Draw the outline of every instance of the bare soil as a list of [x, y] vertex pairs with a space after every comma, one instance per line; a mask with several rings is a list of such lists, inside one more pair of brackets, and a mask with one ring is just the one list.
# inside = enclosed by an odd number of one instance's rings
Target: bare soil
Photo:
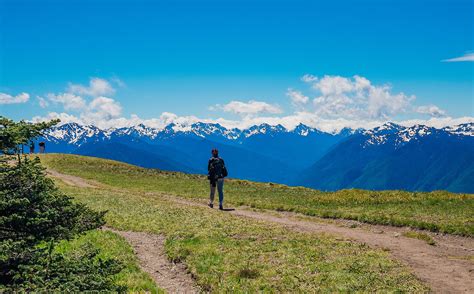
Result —
[[99, 185], [92, 181], [86, 180], [82, 178], [76, 176], [63, 174], [58, 172], [54, 170], [48, 169], [47, 174], [54, 178], [60, 179], [61, 180], [68, 185], [73, 186], [84, 188], [95, 188]]
[[183, 264], [170, 262], [167, 257], [164, 248], [165, 236], [141, 232], [123, 231], [119, 231], [109, 228], [103, 228], [118, 234], [125, 238], [129, 244], [133, 247], [135, 253], [139, 260], [141, 268], [151, 276], [157, 285], [168, 293], [196, 293], [200, 292], [193, 279]]

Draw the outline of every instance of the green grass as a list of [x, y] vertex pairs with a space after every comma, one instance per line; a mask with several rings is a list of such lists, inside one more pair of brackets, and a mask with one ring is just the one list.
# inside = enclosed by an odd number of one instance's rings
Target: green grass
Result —
[[[304, 234], [264, 222], [238, 217], [216, 210], [179, 204], [155, 193], [143, 193], [152, 190], [153, 180], [158, 181], [160, 186], [171, 190], [175, 184], [184, 185], [202, 178], [175, 174], [152, 172], [108, 161], [68, 156], [46, 156], [42, 160], [59, 171], [88, 177], [109, 184], [96, 188], [78, 188], [58, 183], [63, 191], [94, 209], [108, 210], [106, 217], [107, 225], [120, 229], [164, 234], [166, 238], [165, 247], [169, 259], [185, 263], [203, 290], [215, 292], [253, 292], [257, 291], [280, 292], [428, 292], [427, 288], [400, 263], [391, 259], [388, 253], [378, 249], [372, 249], [363, 244], [339, 240], [323, 234]], [[138, 276], [130, 276], [128, 284], [142, 285], [148, 283]], [[103, 236], [98, 234], [95, 242], [109, 247], [108, 242], [102, 240]], [[121, 256], [123, 251], [118, 249], [109, 256]], [[107, 237], [116, 237], [107, 232]], [[178, 179], [186, 179], [185, 184]]]
[[94, 230], [71, 241], [63, 241], [57, 246], [56, 250], [65, 254], [74, 254], [74, 252], [80, 251], [83, 246], [87, 245], [100, 250], [99, 258], [113, 258], [119, 260], [124, 264], [124, 269], [115, 276], [117, 285], [123, 285], [133, 292], [164, 293], [164, 291], [158, 288], [150, 276], [139, 269], [138, 261], [130, 245], [120, 236], [111, 232], [106, 231]]
[[433, 238], [429, 235], [425, 233], [413, 231], [403, 232], [403, 236], [410, 238], [413, 238], [425, 241], [427, 244], [432, 245], [436, 245], [436, 243]]
[[[311, 216], [317, 216], [325, 218], [339, 218], [355, 220], [368, 223], [398, 226], [405, 226], [437, 232], [449, 233], [467, 236], [474, 236], [474, 195], [450, 193], [445, 191], [438, 191], [429, 193], [398, 191], [343, 190], [335, 192], [323, 192], [301, 187], [292, 187], [270, 183], [258, 183], [242, 180], [228, 179], [225, 184], [225, 200], [228, 205], [235, 206], [246, 205], [254, 208], [296, 212]], [[208, 183], [204, 176], [167, 172], [142, 168], [117, 162], [95, 158], [56, 154], [42, 157], [43, 162], [48, 166], [61, 172], [95, 180], [108, 185], [130, 190], [136, 192], [158, 192], [190, 198], [208, 198]]]

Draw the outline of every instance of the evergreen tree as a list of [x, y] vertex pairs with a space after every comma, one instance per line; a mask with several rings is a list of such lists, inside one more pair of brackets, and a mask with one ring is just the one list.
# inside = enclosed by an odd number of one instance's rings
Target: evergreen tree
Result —
[[121, 264], [113, 260], [103, 260], [98, 257], [98, 252], [92, 248], [85, 248], [78, 254], [73, 257], [64, 256], [54, 251], [54, 246], [58, 241], [71, 239], [89, 230], [96, 229], [103, 225], [105, 212], [95, 212], [82, 204], [73, 202], [71, 197], [66, 196], [56, 188], [53, 181], [47, 177], [38, 157], [31, 159], [21, 155], [23, 145], [28, 143], [59, 121], [33, 124], [22, 121], [17, 123], [0, 116], [0, 149], [3, 154], [0, 161], [0, 290], [21, 291], [55, 291], [70, 290], [74, 291], [95, 290], [124, 290], [114, 285], [112, 277], [121, 270]]

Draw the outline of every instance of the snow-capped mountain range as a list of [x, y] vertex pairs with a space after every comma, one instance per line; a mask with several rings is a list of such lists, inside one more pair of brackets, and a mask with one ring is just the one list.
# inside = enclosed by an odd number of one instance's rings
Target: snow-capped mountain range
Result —
[[307, 136], [312, 134], [323, 133], [317, 129], [301, 124], [291, 131], [280, 125], [273, 126], [268, 124], [255, 125], [246, 129], [229, 129], [214, 123], [205, 123], [199, 122], [186, 126], [172, 123], [161, 129], [149, 127], [142, 124], [130, 127], [114, 128], [102, 130], [92, 125], [80, 125], [76, 123], [69, 123], [61, 125], [50, 130], [44, 136], [46, 140], [54, 142], [63, 141], [74, 145], [79, 146], [85, 143], [89, 140], [96, 141], [109, 139], [113, 137], [120, 137], [129, 136], [151, 140], [159, 140], [168, 139], [180, 136], [193, 136], [201, 138], [217, 138], [236, 141], [241, 141], [253, 136], [260, 135], [264, 135], [273, 136], [279, 133], [289, 133], [296, 134], [300, 136]]
[[421, 138], [428, 136], [440, 136], [444, 135], [453, 136], [467, 136], [474, 137], [474, 123], [467, 123], [454, 126], [446, 127], [439, 129], [423, 125], [417, 125], [406, 127], [392, 123], [387, 123], [379, 127], [363, 132], [363, 134], [367, 136], [367, 139], [364, 144], [364, 148], [370, 145], [379, 145], [392, 143], [394, 146], [399, 147], [413, 140], [418, 140]]
[[327, 133], [306, 125], [302, 124], [297, 125], [294, 129], [290, 130], [281, 125], [274, 126], [267, 124], [255, 125], [246, 129], [229, 129], [214, 123], [205, 123], [199, 122], [186, 126], [172, 123], [161, 129], [149, 127], [142, 124], [130, 127], [114, 128], [102, 130], [92, 125], [80, 125], [76, 123], [69, 123], [61, 125], [50, 130], [44, 136], [47, 141], [56, 142], [62, 141], [73, 145], [80, 146], [90, 140], [95, 141], [107, 140], [113, 137], [119, 137], [130, 136], [140, 138], [145, 138], [149, 140], [168, 139], [179, 136], [194, 136], [202, 138], [217, 138], [231, 140], [240, 142], [250, 137], [260, 135], [272, 137], [280, 133], [287, 133], [305, 137], [317, 134], [325, 134], [335, 136], [339, 135], [348, 136], [358, 133], [362, 133], [367, 136], [366, 146], [371, 145], [384, 144], [393, 139], [398, 144], [402, 144], [425, 136], [444, 133], [448, 135], [470, 136], [474, 136], [474, 123], [467, 123], [454, 126], [445, 127], [440, 129], [423, 125], [415, 125], [410, 127], [406, 127], [390, 122], [369, 130], [344, 128], [340, 132], [334, 133]]
[[329, 133], [301, 124], [292, 129], [288, 129], [281, 125], [274, 126], [267, 124], [255, 125], [246, 129], [226, 128], [220, 124], [199, 122], [191, 125], [170, 124], [161, 129], [149, 127], [142, 124], [130, 127], [103, 130], [91, 125], [85, 126], [74, 123], [64, 124], [53, 128], [37, 141], [45, 141], [47, 152], [72, 153], [113, 159], [146, 167], [205, 174], [211, 148], [218, 148], [228, 164], [231, 177], [306, 186], [326, 190], [349, 188], [426, 190], [443, 189], [459, 192], [474, 192], [474, 122], [441, 128], [436, 128], [423, 125], [403, 126], [393, 123], [387, 123], [369, 130], [346, 128], [337, 133]]
[[417, 125], [406, 127], [391, 123], [387, 123], [382, 126], [351, 136], [332, 147], [329, 151], [302, 174], [302, 178], [299, 183], [306, 186], [327, 190], [335, 190], [345, 188], [361, 188], [378, 190], [385, 189], [400, 189], [417, 191], [445, 190], [474, 193], [474, 123], [468, 123], [439, 129], [422, 125]]

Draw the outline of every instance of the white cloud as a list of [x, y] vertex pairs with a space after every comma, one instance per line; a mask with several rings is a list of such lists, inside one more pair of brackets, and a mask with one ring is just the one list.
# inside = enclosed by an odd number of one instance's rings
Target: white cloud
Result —
[[408, 96], [403, 93], [392, 94], [390, 86], [382, 86], [380, 87], [370, 86], [367, 91], [368, 95], [368, 112], [369, 118], [378, 118], [387, 119], [392, 117], [398, 114], [403, 113], [407, 111], [409, 107], [411, 102], [415, 99], [415, 96]]
[[[45, 119], [58, 118], [63, 122], [69, 122], [74, 121], [83, 124], [91, 124], [107, 128], [115, 126], [113, 120], [118, 120], [120, 124], [130, 124], [129, 119], [121, 119], [122, 109], [121, 104], [111, 98], [100, 96], [93, 99], [92, 101], [88, 102], [80, 96], [71, 93], [53, 94], [51, 93], [46, 95], [50, 102], [62, 105], [65, 111], [72, 110], [78, 115], [72, 115], [64, 112], [60, 113], [54, 112], [50, 112]], [[40, 106], [44, 108], [48, 106], [48, 101], [42, 97], [38, 97]], [[35, 117], [34, 120], [40, 120], [42, 117]]]
[[356, 75], [354, 77], [355, 82], [354, 84], [355, 90], [360, 91], [365, 90], [363, 89], [368, 89], [371, 87], [371, 83], [367, 78]]
[[404, 126], [412, 126], [416, 124], [421, 124], [438, 128], [456, 125], [463, 123], [474, 122], [474, 117], [464, 117], [454, 118], [446, 116], [444, 117], [432, 117], [428, 119], [394, 120], [360, 120], [339, 118], [331, 119], [325, 119], [320, 117], [314, 113], [301, 111], [285, 116], [260, 116], [252, 117], [248, 116], [238, 120], [231, 120], [223, 118], [211, 119], [213, 118], [199, 118], [195, 116], [179, 116], [173, 113], [167, 112], [163, 112], [158, 118], [142, 119], [136, 115], [132, 115], [128, 118], [124, 117], [106, 118], [85, 116], [83, 115], [79, 117], [65, 113], [50, 112], [46, 117], [34, 117], [32, 121], [43, 121], [57, 118], [61, 119], [61, 123], [76, 122], [82, 124], [92, 124], [102, 129], [128, 127], [143, 124], [150, 127], [161, 129], [171, 123], [175, 123], [183, 128], [197, 122], [214, 123], [218, 123], [228, 128], [237, 128], [244, 129], [254, 125], [265, 123], [272, 125], [280, 124], [289, 129], [294, 129], [298, 124], [302, 123], [326, 132], [332, 133], [337, 132], [346, 127], [354, 129], [361, 128], [369, 129], [381, 125], [387, 121], [391, 121]]
[[458, 57], [442, 60], [444, 62], [474, 62], [474, 53], [466, 53], [465, 55]]
[[118, 102], [111, 98], [103, 97], [102, 96], [96, 98], [79, 110], [78, 116], [63, 112], [60, 113], [56, 112], [50, 112], [44, 117], [37, 116], [32, 119], [34, 121], [43, 121], [57, 118], [61, 120], [61, 124], [65, 123], [74, 122], [87, 125], [91, 124], [101, 128], [106, 128], [126, 126], [136, 125], [143, 121], [133, 114], [130, 118], [121, 117], [122, 108]]
[[[114, 94], [115, 90], [107, 80], [99, 78], [91, 78], [89, 82], [89, 86], [85, 86], [78, 84], [69, 83], [67, 90], [67, 92], [58, 94], [50, 93], [46, 95], [47, 100], [43, 97], [38, 97], [40, 107], [45, 108], [49, 105], [48, 100], [56, 104], [61, 104], [65, 110], [85, 111], [88, 106], [88, 103], [84, 96], [89, 96], [93, 98], [104, 97], [103, 95]], [[112, 77], [111, 81], [120, 87], [124, 87], [125, 83], [116, 77]], [[89, 102], [95, 104], [101, 101], [104, 102], [103, 98], [95, 101]]]
[[[98, 78], [92, 78], [88, 88], [81, 85], [69, 84], [68, 92], [59, 94], [49, 93], [45, 97], [38, 97], [40, 107], [44, 108], [48, 106], [50, 102], [61, 105], [64, 111], [75, 111], [75, 115], [64, 113], [51, 112], [48, 115], [67, 121], [74, 120], [80, 123], [89, 124], [93, 124], [99, 126], [114, 126], [108, 123], [113, 120], [119, 120], [120, 123], [128, 123], [129, 119], [121, 119], [122, 109], [121, 104], [111, 98], [100, 95], [102, 93], [114, 93], [115, 91], [106, 80]], [[117, 79], [113, 82], [117, 84], [124, 83]], [[86, 100], [82, 95], [93, 96]]]
[[49, 104], [48, 100], [45, 99], [45, 98], [38, 96], [37, 95], [38, 102], [41, 108], [45, 108], [49, 106]]
[[[334, 76], [324, 76], [320, 78], [307, 74], [303, 79], [317, 92], [316, 97], [309, 97], [299, 90], [288, 89], [287, 95], [295, 107], [294, 112], [289, 115], [280, 115], [284, 112], [278, 105], [252, 100], [247, 102], [235, 101], [222, 105], [218, 104], [209, 109], [241, 115], [241, 119], [233, 120], [226, 118], [199, 118], [195, 116], [182, 116], [169, 112], [164, 112], [158, 117], [145, 119], [133, 114], [129, 117], [122, 117], [122, 108], [119, 102], [113, 99], [102, 95], [86, 99], [76, 93], [69, 93], [47, 96], [50, 101], [62, 104], [65, 110], [73, 110], [77, 112], [73, 115], [63, 112], [51, 112], [45, 117], [34, 117], [35, 120], [58, 118], [64, 123], [73, 121], [84, 124], [93, 124], [103, 129], [133, 126], [142, 123], [153, 128], [163, 128], [171, 123], [183, 126], [189, 126], [194, 123], [198, 122], [219, 123], [228, 128], [247, 128], [256, 124], [267, 123], [273, 125], [280, 124], [291, 130], [301, 123], [329, 132], [338, 131], [345, 127], [356, 128], [372, 128], [388, 121], [392, 121], [403, 125], [424, 124], [436, 127], [442, 127], [467, 122], [474, 122], [474, 117], [453, 118], [449, 117], [446, 112], [435, 105], [425, 105], [419, 106], [412, 104], [416, 97], [393, 92], [391, 87], [387, 85], [374, 85], [369, 79], [359, 76], [348, 77]], [[420, 116], [420, 114], [430, 115], [429, 119], [396, 120], [397, 115], [405, 113]], [[95, 86], [90, 86], [88, 92], [83, 95], [89, 95]]]
[[[143, 120], [143, 124], [158, 127], [166, 126], [168, 123], [173, 122], [182, 125], [189, 125], [196, 122], [201, 122], [218, 123], [228, 128], [247, 128], [254, 125], [265, 123], [272, 125], [280, 124], [289, 129], [294, 129], [298, 124], [302, 123], [326, 132], [337, 132], [346, 127], [355, 129], [360, 128], [369, 129], [381, 125], [389, 120], [354, 120], [341, 118], [331, 119], [325, 119], [320, 117], [313, 113], [301, 111], [285, 116], [273, 116], [245, 117], [240, 120], [230, 120], [222, 118], [214, 119], [199, 118], [192, 116], [187, 116], [181, 117], [174, 114], [167, 114], [173, 116], [173, 121], [161, 121], [157, 125], [156, 120], [153, 125], [149, 125], [149, 120]], [[411, 126], [415, 124], [423, 124], [440, 128], [446, 126], [450, 126], [468, 122], [474, 122], [474, 117], [468, 117], [456, 118], [446, 117], [438, 118], [434, 117], [427, 120], [420, 119], [416, 120], [391, 120], [396, 123], [407, 126]]]
[[354, 87], [352, 81], [348, 78], [343, 77], [339, 76], [327, 76], [327, 75], [322, 78], [316, 81], [313, 85], [313, 87], [321, 92], [323, 96], [335, 95], [339, 95], [343, 93], [352, 91]]
[[200, 121], [198, 117], [192, 116], [179, 116], [173, 113], [168, 112], [164, 112], [160, 115], [159, 120], [163, 126], [165, 126], [171, 124], [171, 123], [188, 125]]
[[[78, 84], [74, 84], [70, 83], [68, 87], [68, 92], [73, 93], [80, 95], [85, 95], [95, 97], [106, 95], [111, 95], [115, 93], [115, 89], [112, 86], [106, 79], [96, 78], [91, 78], [89, 82], [89, 86], [85, 86]], [[121, 84], [124, 83], [119, 80]]]
[[48, 99], [50, 101], [57, 104], [61, 104], [64, 108], [66, 110], [80, 110], [85, 108], [86, 106], [86, 101], [80, 96], [70, 93], [59, 93], [61, 94], [48, 93], [46, 96]]
[[89, 104], [89, 108], [93, 111], [108, 113], [106, 114], [111, 117], [116, 117], [120, 115], [121, 113], [121, 106], [113, 99], [101, 96], [101, 97], [96, 98]]
[[351, 78], [339, 76], [330, 76], [326, 75], [321, 78], [313, 77], [311, 82], [312, 88], [319, 92], [319, 96], [313, 99], [313, 109], [306, 110], [313, 112], [322, 118], [329, 119], [333, 119], [338, 118], [354, 120], [381, 120], [388, 119], [405, 112], [409, 110], [411, 103], [415, 98], [415, 96], [409, 96], [402, 93], [392, 93], [392, 88], [387, 85], [374, 85], [367, 78], [356, 75]]
[[306, 75], [302, 76], [301, 80], [304, 82], [309, 83], [316, 81], [318, 78], [316, 76], [309, 74], [304, 74]]
[[16, 104], [25, 103], [29, 100], [30, 96], [28, 93], [24, 93], [24, 92], [14, 96], [4, 93], [0, 93], [0, 104]]
[[301, 111], [287, 116], [251, 117], [246, 117], [241, 120], [228, 120], [223, 118], [213, 119], [197, 119], [197, 121], [218, 123], [228, 128], [239, 128], [241, 129], [260, 124], [265, 123], [272, 125], [280, 124], [289, 129], [293, 129], [300, 123], [316, 128], [323, 131], [332, 133], [337, 132], [346, 127], [354, 129], [360, 128], [369, 129], [383, 124], [389, 121], [406, 126], [412, 126], [416, 124], [422, 124], [438, 128], [456, 125], [463, 123], [474, 122], [474, 117], [463, 117], [457, 118], [447, 117], [433, 117], [427, 120], [425, 119], [401, 120], [362, 120], [338, 118], [332, 119], [324, 119], [313, 113]]
[[412, 126], [418, 124], [425, 125], [437, 128], [442, 128], [447, 126], [451, 126], [458, 125], [464, 123], [473, 123], [474, 121], [474, 117], [459, 117], [455, 118], [447, 116], [443, 116], [445, 117], [430, 117], [432, 118], [426, 120], [422, 119], [410, 119], [397, 122], [398, 123], [404, 126]]
[[304, 95], [303, 94], [302, 92], [289, 88], [286, 94], [291, 100], [293, 104], [293, 105], [297, 106], [307, 104], [309, 100], [309, 97]]
[[115, 76], [111, 78], [110, 77], [110, 81], [118, 86], [122, 88], [126, 87], [126, 84], [119, 78]]
[[446, 115], [446, 113], [442, 108], [441, 110], [438, 106], [432, 105], [424, 105], [426, 106], [421, 106], [417, 107], [416, 111], [421, 114], [427, 114], [433, 117], [442, 117]]
[[82, 120], [81, 120], [77, 117], [76, 116], [65, 113], [50, 112], [45, 116], [36, 116], [32, 118], [33, 123], [34, 122], [38, 122], [49, 121], [53, 119], [60, 119], [60, 124], [62, 124], [74, 122], [83, 124]]
[[281, 108], [277, 105], [273, 105], [265, 102], [251, 100], [247, 102], [237, 101], [232, 101], [226, 104], [222, 105], [216, 105], [209, 109], [215, 110], [220, 109], [225, 112], [229, 112], [244, 116], [250, 115], [254, 115], [264, 113], [274, 114], [278, 114], [283, 112]]
[[109, 120], [114, 118], [118, 118], [121, 114], [122, 108], [118, 102], [111, 98], [101, 96], [96, 98], [90, 102], [86, 111], [81, 114], [82, 118], [87, 121], [94, 122], [104, 120]]

